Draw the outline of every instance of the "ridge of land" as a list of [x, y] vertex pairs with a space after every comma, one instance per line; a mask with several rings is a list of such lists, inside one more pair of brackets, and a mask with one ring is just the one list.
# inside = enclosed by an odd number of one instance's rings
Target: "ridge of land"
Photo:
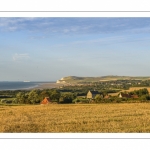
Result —
[[86, 77], [70, 76], [64, 77], [56, 81], [56, 83], [82, 83], [86, 82], [84, 83], [89, 82], [103, 82], [107, 81], [120, 80], [150, 80], [150, 76], [122, 76], [108, 75], [108, 76], [92, 77]]

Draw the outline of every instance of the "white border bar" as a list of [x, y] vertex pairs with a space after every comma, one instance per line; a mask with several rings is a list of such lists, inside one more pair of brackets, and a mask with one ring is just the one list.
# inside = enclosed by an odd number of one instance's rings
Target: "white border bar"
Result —
[[95, 1], [91, 0], [4, 0], [6, 1], [2, 1], [0, 5], [0, 11], [149, 11], [149, 1], [147, 0], [93, 0]]
[[0, 135], [0, 139], [31, 139], [150, 139], [150, 134], [148, 133], [1, 133]]
[[150, 17], [150, 12], [0, 12], [0, 17]]

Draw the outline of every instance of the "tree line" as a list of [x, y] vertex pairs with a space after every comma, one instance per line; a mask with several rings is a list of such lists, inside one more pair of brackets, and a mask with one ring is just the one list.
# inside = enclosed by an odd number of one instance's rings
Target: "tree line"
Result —
[[62, 93], [59, 91], [55, 89], [47, 89], [43, 90], [38, 90], [24, 91], [26, 90], [15, 92], [17, 91], [13, 91], [16, 93], [11, 95], [2, 95], [4, 96], [0, 98], [6, 97], [6, 98], [10, 97], [14, 97], [9, 100], [1, 99], [1, 102], [5, 102], [6, 101], [7, 103], [24, 104], [39, 104], [45, 97], [49, 97], [52, 101], [52, 102], [63, 103], [71, 103], [74, 98], [76, 98], [76, 95], [68, 92], [66, 93]]
[[[146, 88], [133, 91], [132, 91], [127, 94], [132, 95], [137, 95], [138, 97], [138, 99], [132, 98], [125, 98], [127, 97], [120, 98], [117, 96], [108, 96], [109, 90], [103, 90], [99, 91], [99, 94], [92, 100], [86, 98], [87, 91], [84, 89], [83, 91], [75, 88], [69, 91], [68, 92], [65, 88], [66, 91], [63, 91], [63, 89], [53, 89], [35, 90], [26, 91], [28, 90], [7, 91], [0, 91], [0, 96], [2, 104], [3, 103], [26, 104], [40, 104], [40, 103], [45, 97], [49, 97], [52, 101], [52, 102], [59, 103], [97, 103], [119, 102], [126, 102], [134, 100], [135, 101], [148, 101], [150, 100], [150, 96], [148, 91]], [[126, 93], [125, 91], [124, 94]]]

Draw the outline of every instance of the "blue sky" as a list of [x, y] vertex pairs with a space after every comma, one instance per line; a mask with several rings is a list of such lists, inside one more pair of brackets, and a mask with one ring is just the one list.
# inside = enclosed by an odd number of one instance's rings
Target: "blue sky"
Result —
[[149, 60], [150, 52], [150, 18], [108, 18], [104, 17], [100, 18], [92, 17], [94, 18], [68, 18], [70, 17], [62, 18], [57, 17], [55, 18], [29, 18], [0, 18], [0, 71], [1, 69], [0, 81], [20, 81], [24, 80], [37, 81], [54, 81], [65, 76], [92, 76], [117, 75], [142, 76], [150, 76], [150, 58]]

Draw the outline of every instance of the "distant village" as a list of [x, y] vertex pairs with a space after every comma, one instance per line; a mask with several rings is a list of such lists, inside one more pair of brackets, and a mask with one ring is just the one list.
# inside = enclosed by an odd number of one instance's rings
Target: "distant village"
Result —
[[75, 104], [86, 103], [106, 103], [139, 102], [150, 102], [150, 80], [113, 80], [107, 81], [101, 80], [97, 82], [98, 81], [82, 82], [66, 82], [62, 77], [61, 81], [57, 81], [58, 86], [54, 88], [49, 88], [41, 90], [41, 89], [26, 90], [4, 91], [0, 91], [0, 104], [42, 104], [40, 105], [49, 104], [63, 104], [70, 103]]
[[77, 98], [72, 102], [79, 103], [99, 103], [104, 102], [102, 103], [109, 102], [140, 102], [149, 101], [150, 99], [150, 80], [140, 80], [136, 79], [132, 80], [111, 80], [109, 81], [105, 80], [101, 80], [97, 82], [66, 82], [63, 77], [59, 80], [57, 80], [57, 83], [64, 83], [63, 86], [58, 87], [63, 90], [60, 91], [65, 91], [72, 92], [76, 91], [78, 94]]

